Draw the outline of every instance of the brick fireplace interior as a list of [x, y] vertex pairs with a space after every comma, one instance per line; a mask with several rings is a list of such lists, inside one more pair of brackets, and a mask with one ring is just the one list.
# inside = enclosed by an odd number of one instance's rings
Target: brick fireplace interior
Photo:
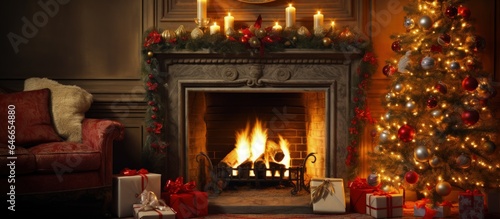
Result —
[[[352, 115], [353, 86], [358, 80], [356, 70], [360, 60], [360, 53], [340, 53], [316, 51], [293, 50], [264, 56], [246, 55], [227, 56], [205, 52], [155, 54], [159, 64], [159, 71], [164, 75], [167, 109], [166, 108], [168, 153], [165, 176], [171, 180], [183, 175], [186, 181], [196, 181], [202, 191], [215, 180], [209, 169], [217, 164], [235, 148], [237, 132], [255, 124], [256, 120], [260, 120], [267, 131], [269, 141], [278, 142], [278, 134], [287, 139], [289, 146], [291, 167], [305, 165], [305, 180], [316, 177], [342, 177], [346, 170], [343, 164], [347, 152], [348, 138], [348, 124]], [[309, 153], [315, 153], [315, 159], [304, 160]], [[305, 206], [310, 199], [307, 195]], [[198, 155], [204, 153], [207, 158]]]

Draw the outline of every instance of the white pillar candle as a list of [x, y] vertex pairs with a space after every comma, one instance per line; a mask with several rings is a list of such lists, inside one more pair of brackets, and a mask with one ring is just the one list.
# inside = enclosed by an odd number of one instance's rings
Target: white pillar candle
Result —
[[207, 18], [207, 0], [197, 0], [197, 19], [201, 20], [200, 21]]
[[324, 16], [319, 10], [318, 13], [313, 16], [314, 17], [313, 21], [314, 19], [314, 29], [321, 27], [323, 27], [324, 17]]
[[210, 25], [210, 33], [211, 35], [216, 34], [219, 32], [220, 32], [220, 26], [216, 24], [216, 22], [214, 22], [214, 23], [211, 27]]
[[277, 23], [279, 22], [276, 22], [274, 26], [273, 25], [272, 30], [276, 32], [280, 32], [282, 30], [282, 26]]
[[228, 15], [224, 17], [224, 32], [228, 32], [226, 31], [230, 28], [233, 28], [234, 30], [234, 18], [229, 12]]
[[292, 6], [292, 4], [288, 4], [290, 5], [286, 8], [286, 27], [291, 27], [295, 26], [296, 15], [296, 11], [295, 7]]

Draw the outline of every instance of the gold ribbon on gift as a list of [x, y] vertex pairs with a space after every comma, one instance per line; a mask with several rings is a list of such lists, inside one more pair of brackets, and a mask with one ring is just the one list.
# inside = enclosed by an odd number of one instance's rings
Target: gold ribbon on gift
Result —
[[158, 210], [162, 211], [167, 209], [168, 206], [166, 204], [163, 200], [157, 198], [157, 197], [154, 192], [146, 190], [144, 190], [141, 194], [140, 196], [141, 200], [141, 206], [138, 211], [143, 211]]
[[314, 203], [318, 202], [321, 199], [326, 199], [329, 195], [333, 195], [335, 192], [333, 183], [328, 179], [325, 179], [321, 184], [316, 187], [313, 188], [311, 194], [312, 195], [311, 204]]

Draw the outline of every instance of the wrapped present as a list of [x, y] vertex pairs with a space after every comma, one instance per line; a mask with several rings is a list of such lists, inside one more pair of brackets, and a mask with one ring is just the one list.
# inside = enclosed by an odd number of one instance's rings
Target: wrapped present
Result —
[[433, 205], [431, 204], [429, 199], [425, 198], [423, 199], [415, 202], [414, 209], [414, 216], [423, 217], [424, 219], [428, 219], [438, 217], [436, 218], [448, 217], [451, 213], [451, 209], [452, 205], [451, 202], [447, 201], [437, 204], [433, 207]]
[[194, 181], [183, 184], [183, 177], [179, 177], [174, 181], [168, 180], [164, 187], [164, 191], [161, 196], [176, 213], [176, 218], [178, 219], [198, 217], [202, 217], [208, 215], [208, 194], [205, 192], [195, 190], [196, 186]]
[[402, 217], [403, 213], [403, 194], [394, 192], [388, 193], [380, 191], [373, 192], [375, 193], [366, 194], [366, 214], [376, 218]]
[[471, 191], [467, 190], [466, 192], [460, 193], [459, 194], [459, 217], [461, 218], [474, 219], [480, 219], [485, 218], [485, 214], [484, 207], [485, 209], [484, 200], [484, 195], [480, 192], [477, 190]]
[[314, 178], [310, 180], [311, 196], [311, 203], [313, 207], [313, 212], [318, 213], [342, 213], [346, 212], [345, 194], [343, 182], [343, 178]]
[[366, 194], [371, 193], [372, 193], [378, 190], [378, 188], [373, 186], [368, 185], [367, 181], [363, 178], [356, 178], [356, 179], [350, 182], [349, 181], [349, 186], [348, 186], [350, 190], [349, 196], [350, 202], [350, 210], [354, 212], [359, 212], [357, 213], [365, 214], [366, 212]]
[[137, 204], [140, 203], [140, 194], [145, 190], [151, 191], [156, 194], [160, 194], [161, 190], [161, 174], [149, 173], [146, 169], [134, 170], [126, 168], [118, 175], [113, 176], [113, 193], [112, 210], [114, 214], [118, 217], [132, 217], [134, 213], [132, 208], [133, 204]]
[[158, 218], [163, 219], [175, 219], [175, 213], [170, 207], [166, 205], [164, 201], [160, 199], [158, 199], [155, 193], [145, 189], [141, 195], [141, 204], [133, 204], [134, 219], [154, 219]]

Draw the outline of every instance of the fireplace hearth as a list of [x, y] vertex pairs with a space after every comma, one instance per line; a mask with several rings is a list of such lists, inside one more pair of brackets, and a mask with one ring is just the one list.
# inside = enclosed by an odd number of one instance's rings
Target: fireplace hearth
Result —
[[[176, 52], [155, 54], [166, 90], [165, 101], [166, 134], [165, 140], [168, 144], [165, 177], [171, 180], [183, 175], [185, 181], [197, 181], [198, 189], [206, 191], [218, 185], [220, 191], [216, 192], [220, 199], [210, 199], [210, 205], [214, 208], [229, 210], [222, 206], [228, 195], [237, 192], [246, 193], [240, 190], [248, 185], [255, 194], [256, 187], [264, 190], [271, 189], [259, 187], [271, 184], [273, 188], [285, 188], [292, 203], [299, 203], [303, 209], [308, 209], [308, 185], [310, 178], [323, 177], [339, 178], [345, 176], [346, 168], [343, 164], [347, 153], [349, 120], [353, 117], [352, 102], [358, 81], [357, 67], [361, 60], [361, 54], [293, 49], [287, 51], [261, 55], [242, 54], [229, 56], [207, 52]], [[260, 169], [253, 165], [224, 166], [221, 161], [236, 147], [236, 131], [245, 128], [247, 122], [257, 118], [267, 124], [268, 139], [277, 143], [281, 135], [289, 141], [289, 166], [284, 167], [275, 163]], [[256, 213], [244, 206], [235, 206], [237, 212]], [[220, 181], [238, 186], [239, 190], [231, 190], [232, 186], [226, 187], [217, 184]], [[291, 203], [288, 201], [280, 201], [277, 203]], [[299, 207], [292, 204], [291, 209]], [[277, 189], [281, 192], [285, 189]]]

